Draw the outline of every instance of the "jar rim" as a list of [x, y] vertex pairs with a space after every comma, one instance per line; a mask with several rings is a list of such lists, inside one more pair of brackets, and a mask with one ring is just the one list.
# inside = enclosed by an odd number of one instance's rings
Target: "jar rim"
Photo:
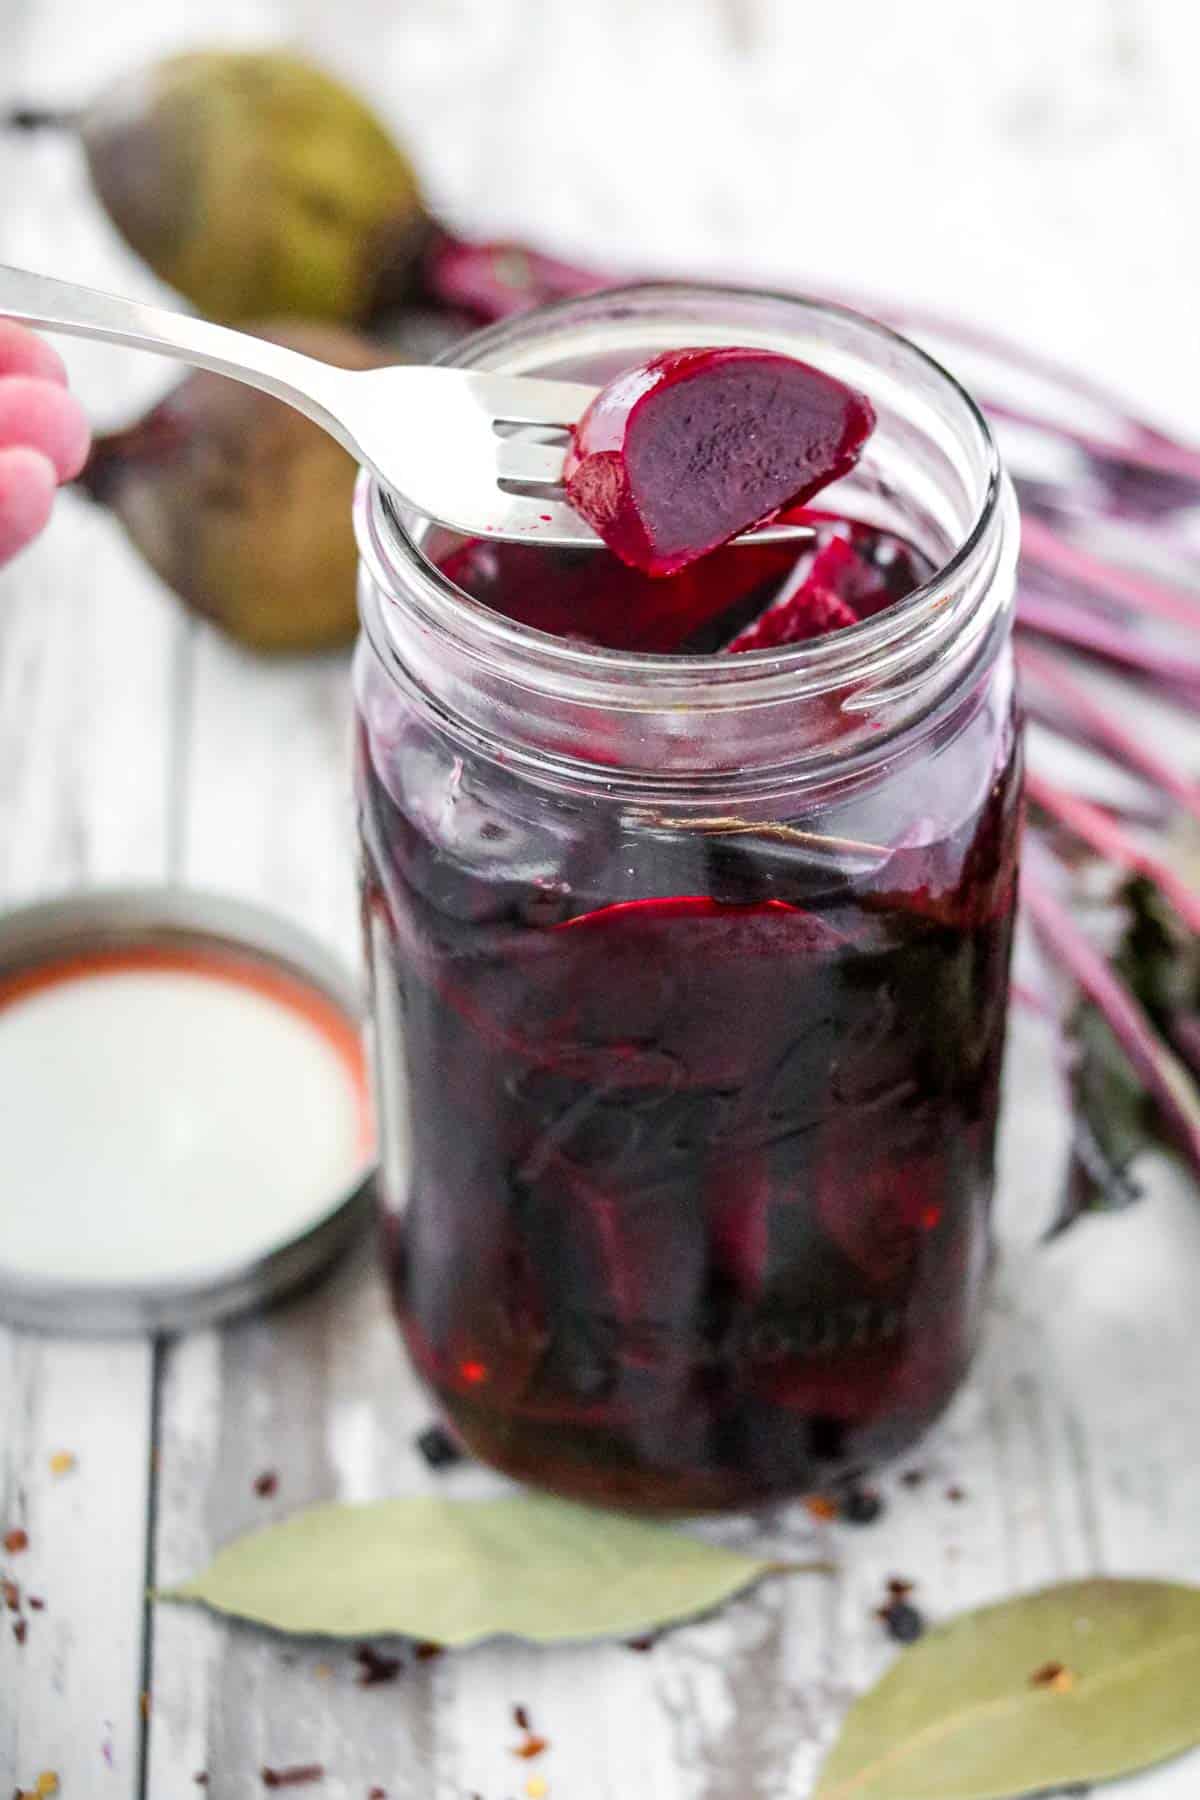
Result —
[[494, 324], [453, 345], [436, 360], [450, 366], [475, 367], [530, 326], [564, 324], [597, 305], [609, 308], [699, 300], [778, 304], [793, 312], [842, 319], [864, 338], [899, 351], [932, 376], [959, 407], [984, 459], [982, 493], [970, 526], [931, 577], [902, 600], [858, 624], [801, 644], [747, 651], [733, 658], [721, 653], [673, 654], [619, 650], [565, 639], [509, 619], [458, 587], [422, 549], [390, 495], [374, 477], [361, 476], [355, 511], [359, 547], [381, 593], [394, 599], [397, 578], [417, 587], [427, 621], [457, 637], [461, 629], [480, 640], [479, 648], [492, 655], [525, 658], [561, 680], [636, 681], [642, 693], [679, 685], [691, 692], [703, 685], [744, 688], [747, 683], [815, 693], [876, 672], [873, 665], [903, 644], [907, 661], [924, 626], [937, 626], [947, 598], [976, 559], [1003, 505], [1006, 484], [994, 434], [974, 397], [939, 360], [900, 332], [852, 308], [803, 295], [750, 286], [651, 281], [620, 286], [542, 306]]

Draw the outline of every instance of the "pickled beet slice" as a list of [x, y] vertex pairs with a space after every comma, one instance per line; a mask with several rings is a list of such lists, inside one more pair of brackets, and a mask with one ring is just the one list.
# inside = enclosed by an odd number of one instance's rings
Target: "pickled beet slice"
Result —
[[787, 506], [798, 505], [853, 468], [876, 419], [868, 399], [820, 370], [793, 359], [749, 347], [673, 350], [623, 374], [603, 388], [577, 424], [564, 467], [568, 501], [622, 561], [652, 577], [671, 575]]
[[740, 631], [725, 648], [732, 653], [782, 647], [824, 636], [858, 623], [858, 614], [833, 590], [814, 582], [810, 578]]
[[[855, 624], [892, 603], [894, 597], [889, 577], [842, 535], [825, 536], [806, 570], [801, 562], [792, 581], [773, 604], [742, 628], [725, 647], [734, 653], [789, 645], [821, 637]], [[917, 578], [910, 580], [909, 588], [919, 585]]]

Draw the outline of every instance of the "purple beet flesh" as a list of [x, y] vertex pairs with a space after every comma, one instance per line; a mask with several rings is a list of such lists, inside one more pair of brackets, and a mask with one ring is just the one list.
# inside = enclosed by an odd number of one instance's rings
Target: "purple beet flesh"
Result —
[[622, 561], [654, 577], [670, 575], [788, 506], [799, 505], [853, 468], [876, 419], [868, 399], [825, 373], [793, 359], [756, 349], [730, 347], [674, 350], [620, 376], [603, 388], [576, 427], [565, 470], [568, 500]]

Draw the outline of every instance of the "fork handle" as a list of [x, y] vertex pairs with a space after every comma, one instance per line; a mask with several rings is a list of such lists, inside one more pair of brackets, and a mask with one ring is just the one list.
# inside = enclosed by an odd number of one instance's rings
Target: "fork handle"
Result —
[[337, 377], [343, 372], [326, 363], [280, 345], [189, 315], [134, 301], [63, 280], [0, 264], [0, 315], [46, 330], [105, 340], [169, 357], [252, 385], [300, 410], [358, 456], [356, 445], [336, 415]]

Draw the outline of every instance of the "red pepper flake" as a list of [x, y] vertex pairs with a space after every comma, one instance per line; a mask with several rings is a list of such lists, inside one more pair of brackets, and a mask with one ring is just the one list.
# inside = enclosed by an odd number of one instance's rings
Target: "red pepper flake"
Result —
[[199, 1771], [193, 1777], [193, 1781], [196, 1786], [207, 1787], [209, 1783], [209, 1776], [207, 1771]]
[[259, 1498], [270, 1498], [276, 1494], [279, 1483], [278, 1474], [273, 1470], [265, 1470], [256, 1477], [253, 1483], [253, 1491]]
[[829, 1522], [837, 1520], [839, 1509], [835, 1500], [825, 1496], [816, 1495], [807, 1497], [804, 1501], [804, 1505], [811, 1517], [822, 1522]]
[[530, 1732], [532, 1728], [529, 1712], [522, 1704], [516, 1704], [512, 1710], [514, 1722], [517, 1728], [525, 1732]]
[[965, 1490], [957, 1484], [953, 1484], [946, 1489], [946, 1499], [951, 1502], [957, 1504], [964, 1502], [967, 1497]]
[[6, 1578], [0, 1581], [0, 1593], [7, 1609], [13, 1612], [19, 1612], [21, 1608], [20, 1590], [18, 1584]]
[[530, 1733], [521, 1745], [514, 1748], [513, 1753], [516, 1757], [526, 1760], [530, 1760], [542, 1754], [549, 1746], [549, 1742], [543, 1737]]
[[39, 1612], [45, 1610], [46, 1603], [43, 1597], [31, 1595], [26, 1595], [26, 1602], [30, 1609]]
[[8, 1530], [4, 1536], [3, 1543], [4, 1550], [10, 1554], [16, 1554], [22, 1552], [28, 1548], [29, 1540], [27, 1532], [18, 1526]]
[[1057, 1693], [1068, 1693], [1075, 1687], [1075, 1676], [1072, 1670], [1060, 1662], [1047, 1662], [1030, 1676], [1030, 1686], [1046, 1688]]
[[441, 1656], [444, 1652], [444, 1646], [430, 1641], [424, 1641], [416, 1644], [414, 1648], [414, 1655], [418, 1661], [427, 1661]]
[[23, 1619], [18, 1619], [13, 1625], [13, 1635], [19, 1647], [25, 1643], [27, 1634], [27, 1621]]
[[906, 1599], [914, 1590], [916, 1584], [904, 1578], [892, 1577], [887, 1582], [887, 1591], [890, 1598], [900, 1600]]
[[324, 1764], [309, 1764], [280, 1769], [264, 1767], [261, 1772], [261, 1778], [264, 1786], [270, 1789], [278, 1789], [309, 1785], [323, 1780], [325, 1773]]
[[647, 1653], [653, 1649], [659, 1638], [660, 1633], [649, 1633], [631, 1640], [627, 1640], [625, 1646], [629, 1650], [640, 1653]]
[[354, 1656], [359, 1665], [357, 1685], [365, 1687], [387, 1683], [396, 1679], [402, 1670], [402, 1658], [385, 1656], [369, 1644], [362, 1644], [355, 1649]]
[[378, 1786], [372, 1786], [368, 1791], [367, 1800], [387, 1800], [385, 1788]]

